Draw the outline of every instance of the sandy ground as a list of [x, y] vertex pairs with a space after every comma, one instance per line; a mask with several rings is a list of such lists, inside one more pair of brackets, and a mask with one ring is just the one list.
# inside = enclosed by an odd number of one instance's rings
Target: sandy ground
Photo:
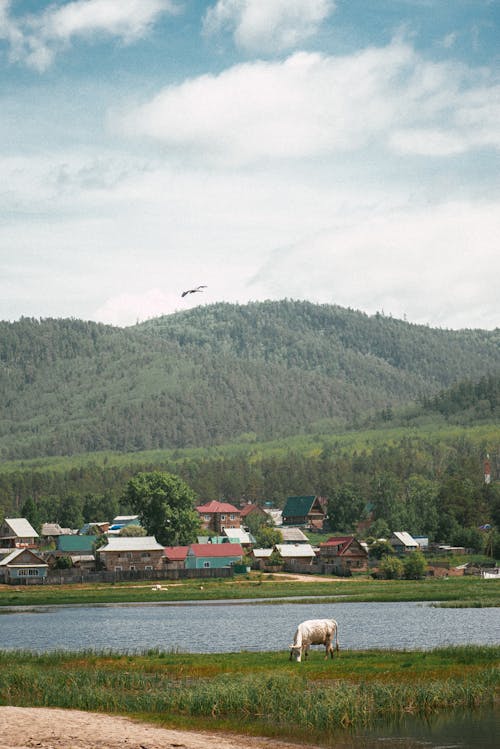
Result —
[[171, 730], [148, 725], [125, 718], [72, 710], [42, 708], [0, 707], [0, 749], [196, 749], [297, 749], [297, 746], [274, 739], [256, 738], [234, 735]]

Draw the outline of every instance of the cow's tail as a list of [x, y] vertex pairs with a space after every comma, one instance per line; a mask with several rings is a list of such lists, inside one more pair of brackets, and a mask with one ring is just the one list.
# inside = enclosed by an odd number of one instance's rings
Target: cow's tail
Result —
[[340, 651], [340, 649], [338, 637], [338, 625], [336, 622], [335, 631], [335, 648], [338, 654]]

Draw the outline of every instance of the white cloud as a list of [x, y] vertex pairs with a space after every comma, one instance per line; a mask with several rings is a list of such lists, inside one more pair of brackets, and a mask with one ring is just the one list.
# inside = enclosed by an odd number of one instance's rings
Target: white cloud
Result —
[[500, 202], [457, 201], [426, 208], [373, 212], [338, 219], [334, 226], [291, 247], [285, 247], [274, 255], [255, 276], [252, 284], [263, 294], [266, 290], [275, 296], [284, 295], [359, 308], [370, 313], [382, 310], [399, 318], [407, 315], [410, 321], [450, 327], [497, 327], [500, 313], [497, 289], [492, 279], [500, 277], [500, 256], [497, 250], [500, 227]]
[[123, 115], [121, 123], [116, 117], [114, 124], [130, 135], [148, 136], [212, 162], [236, 165], [262, 160], [307, 158], [380, 146], [399, 153], [447, 155], [478, 147], [499, 146], [500, 90], [482, 69], [474, 70], [457, 64], [429, 62], [420, 56], [409, 44], [396, 40], [384, 48], [368, 48], [352, 55], [339, 57], [299, 52], [280, 62], [259, 61], [234, 66], [217, 75], [204, 75], [164, 89], [150, 101]]
[[1, 0], [0, 11], [0, 38], [6, 39], [10, 46], [10, 59], [14, 62], [22, 62], [40, 71], [46, 70], [52, 63], [56, 54], [66, 47], [74, 38], [91, 39], [97, 35], [113, 36], [127, 42], [143, 37], [164, 12], [176, 13], [178, 9], [172, 0], [74, 0], [70, 3], [49, 6], [43, 13], [13, 18], [9, 13], [10, 0]]
[[[151, 288], [142, 293], [122, 293], [107, 299], [92, 315], [93, 319], [112, 325], [129, 325], [144, 321], [161, 315], [173, 313], [181, 308], [179, 297], [164, 292], [157, 288]], [[188, 308], [196, 304], [187, 302], [182, 307]]]
[[234, 31], [234, 40], [239, 47], [252, 52], [275, 52], [294, 48], [317, 32], [320, 25], [333, 11], [335, 7], [333, 0], [219, 0], [214, 7], [208, 9], [203, 22], [204, 32], [209, 35], [228, 29]]

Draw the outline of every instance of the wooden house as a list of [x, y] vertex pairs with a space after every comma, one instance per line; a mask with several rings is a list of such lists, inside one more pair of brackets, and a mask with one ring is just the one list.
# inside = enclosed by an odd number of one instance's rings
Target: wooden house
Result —
[[321, 499], [316, 496], [293, 496], [288, 497], [283, 511], [282, 520], [284, 526], [301, 526], [316, 530], [322, 530], [326, 515]]
[[6, 549], [27, 548], [36, 548], [39, 535], [26, 518], [5, 518], [3, 522], [0, 526], [0, 548]]
[[231, 566], [240, 562], [243, 556], [243, 549], [240, 543], [230, 543], [214, 544], [209, 543], [205, 544], [191, 544], [188, 550], [186, 560], [186, 569], [196, 569], [219, 568]]
[[287, 562], [292, 564], [311, 565], [316, 559], [316, 553], [310, 544], [298, 543], [300, 544], [285, 543], [283, 544], [276, 544], [274, 548], [279, 554], [283, 562]]
[[246, 524], [249, 517], [252, 518], [258, 518], [262, 522], [269, 521], [269, 516], [267, 512], [260, 506], [253, 503], [249, 502], [240, 507], [240, 516], [242, 524]]
[[164, 551], [165, 555], [164, 564], [167, 569], [185, 569], [186, 563], [186, 559], [189, 546], [175, 546], [171, 547], [165, 547]]
[[241, 515], [240, 510], [231, 504], [224, 502], [212, 501], [204, 505], [197, 506], [196, 509], [200, 516], [203, 529], [213, 531], [221, 536], [224, 528], [239, 528], [241, 523]]
[[107, 570], [116, 572], [140, 570], [145, 571], [160, 570], [164, 569], [164, 561], [165, 553], [164, 548], [153, 536], [139, 537], [124, 537], [119, 536], [109, 538], [107, 544], [99, 548], [97, 554]]
[[350, 534], [350, 536], [332, 537], [325, 542], [319, 544], [319, 558], [322, 563], [333, 566], [335, 571], [341, 574], [348, 573], [354, 571], [366, 571], [368, 568], [368, 553], [365, 547]]
[[48, 565], [40, 556], [30, 549], [26, 548], [13, 549], [14, 550], [0, 560], [0, 581], [7, 583], [25, 583], [34, 582], [47, 576]]
[[389, 540], [389, 542], [393, 548], [396, 554], [404, 554], [419, 550], [419, 546], [416, 540], [407, 532], [402, 531], [400, 532], [393, 532]]

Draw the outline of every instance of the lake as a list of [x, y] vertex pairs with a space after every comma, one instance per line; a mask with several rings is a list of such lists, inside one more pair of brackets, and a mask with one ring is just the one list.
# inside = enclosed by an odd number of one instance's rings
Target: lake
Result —
[[426, 603], [324, 603], [320, 602], [267, 604], [262, 602], [206, 602], [100, 605], [68, 605], [36, 607], [12, 607], [0, 610], [0, 649], [26, 649], [42, 652], [53, 650], [103, 649], [121, 652], [134, 652], [154, 648], [195, 653], [286, 650], [292, 641], [296, 626], [301, 621], [313, 618], [335, 618], [339, 625], [340, 648], [355, 649], [377, 648], [426, 649], [447, 645], [474, 644], [498, 644], [500, 640], [500, 616], [497, 608], [446, 609], [434, 607]]

